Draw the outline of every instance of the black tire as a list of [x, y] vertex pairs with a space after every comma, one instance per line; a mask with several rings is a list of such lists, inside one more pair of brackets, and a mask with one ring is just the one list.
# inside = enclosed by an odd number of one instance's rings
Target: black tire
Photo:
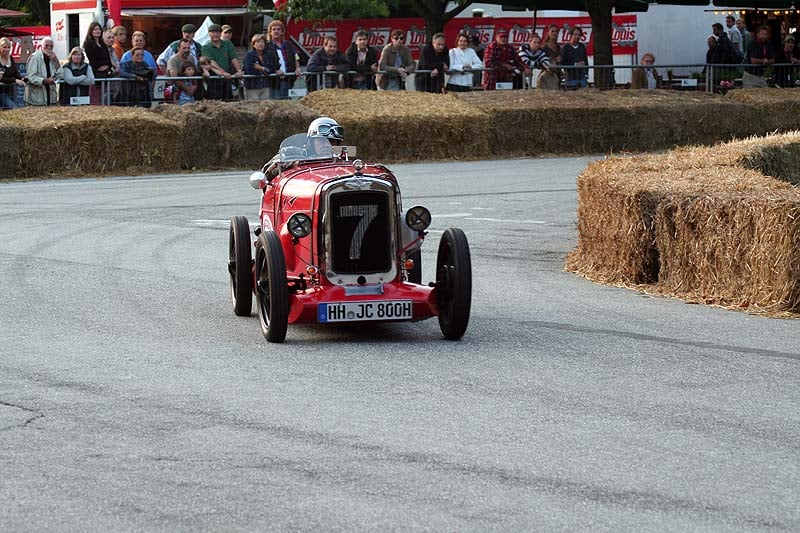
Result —
[[247, 218], [243, 216], [234, 216], [230, 222], [229, 247], [229, 257], [228, 268], [230, 276], [230, 290], [234, 313], [238, 316], [250, 316], [252, 308], [253, 283], [252, 260], [252, 255], [249, 224]]
[[471, 274], [471, 258], [467, 239], [463, 231], [457, 228], [449, 228], [443, 234], [439, 244], [437, 257], [436, 280], [436, 299], [439, 313], [438, 318], [440, 328], [444, 337], [450, 340], [458, 340], [464, 335], [469, 321], [471, 302], [472, 279]]
[[287, 332], [289, 307], [288, 288], [284, 255], [278, 235], [273, 231], [264, 231], [260, 235], [256, 244], [255, 276], [256, 290], [256, 304], [260, 323], [263, 335], [270, 342], [279, 343], [284, 341]]
[[413, 260], [414, 266], [408, 272], [408, 280], [410, 283], [421, 284], [422, 282], [422, 268], [421, 249], [418, 249], [410, 253], [408, 256], [409, 259]]

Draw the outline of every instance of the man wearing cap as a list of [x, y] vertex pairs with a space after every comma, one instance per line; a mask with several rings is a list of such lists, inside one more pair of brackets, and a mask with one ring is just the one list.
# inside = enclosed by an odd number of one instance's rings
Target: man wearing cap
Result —
[[243, 77], [243, 72], [235, 48], [231, 41], [221, 39], [222, 27], [216, 23], [208, 26], [209, 41], [201, 47], [202, 55], [210, 59], [212, 71], [223, 79], [218, 78], [209, 80], [209, 88], [206, 97], [224, 100], [232, 100], [233, 96], [230, 78]]
[[168, 64], [170, 59], [179, 52], [179, 45], [182, 40], [187, 39], [191, 41], [192, 45], [190, 49], [190, 56], [196, 65], [197, 61], [201, 54], [201, 45], [193, 39], [196, 29], [195, 25], [191, 24], [186, 24], [182, 26], [182, 38], [174, 41], [164, 49], [164, 50], [158, 57], [156, 62], [161, 73], [166, 73], [168, 70]]
[[507, 29], [503, 28], [499, 28], [496, 32], [495, 37], [495, 41], [489, 44], [484, 53], [484, 67], [489, 70], [484, 71], [483, 78], [483, 86], [485, 90], [496, 90], [496, 82], [512, 82], [516, 73], [521, 73], [524, 67], [521, 63], [518, 55], [512, 46], [508, 44], [509, 33]]

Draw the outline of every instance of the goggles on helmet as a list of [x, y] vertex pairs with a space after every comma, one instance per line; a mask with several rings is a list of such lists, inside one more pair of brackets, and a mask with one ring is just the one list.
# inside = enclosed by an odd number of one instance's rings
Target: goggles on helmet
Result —
[[344, 131], [342, 126], [338, 125], [322, 124], [318, 126], [317, 130], [320, 135], [328, 137], [332, 137], [340, 139], [344, 139]]

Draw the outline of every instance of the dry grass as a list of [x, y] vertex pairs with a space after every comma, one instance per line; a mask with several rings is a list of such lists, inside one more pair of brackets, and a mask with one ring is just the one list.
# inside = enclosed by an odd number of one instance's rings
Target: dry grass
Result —
[[478, 159], [489, 155], [486, 137], [489, 125], [489, 115], [452, 95], [439, 95], [427, 93], [341, 90], [325, 90], [311, 93], [301, 100], [303, 104], [321, 114], [333, 117], [344, 126], [346, 133], [346, 143], [357, 145], [359, 158], [388, 162], [401, 161], [457, 159]]
[[[17, 174], [19, 151], [20, 153], [19, 143], [21, 135], [21, 128], [17, 125], [0, 120], [0, 138], [3, 142], [0, 142], [0, 159], [3, 163], [0, 166], [0, 180], [13, 179]], [[9, 114], [12, 112], [9, 111], [2, 114]]]
[[2, 120], [17, 130], [16, 178], [26, 178], [54, 174], [69, 176], [96, 175], [142, 169], [160, 169], [167, 170], [180, 168], [180, 126], [151, 112], [127, 108], [93, 107], [89, 108], [26, 108], [2, 113]]
[[[792, 133], [707, 147], [683, 148], [666, 154], [609, 159], [590, 165], [578, 180], [578, 246], [568, 257], [566, 268], [602, 282], [632, 286], [651, 284], [655, 293], [770, 313], [800, 313], [800, 189], [776, 177], [797, 176], [800, 150], [800, 135]], [[762, 172], [766, 166], [775, 177], [767, 176]], [[774, 153], [789, 154], [782, 158], [769, 157]]]
[[215, 101], [203, 101], [183, 106], [160, 106], [157, 110], [158, 114], [181, 125], [183, 131], [182, 142], [183, 164], [186, 168], [226, 168], [230, 167], [249, 168], [260, 167], [277, 152], [281, 141], [287, 136], [293, 133], [306, 131], [308, 124], [320, 115], [297, 103], [289, 101], [248, 101], [227, 103]]
[[[651, 151], [683, 145], [706, 144], [800, 128], [799, 98], [789, 91], [759, 89], [732, 91], [725, 96], [707, 94], [702, 92], [650, 91], [629, 90], [621, 91], [596, 91], [560, 92], [534, 91], [478, 92], [459, 95], [465, 102], [486, 111], [490, 116], [492, 125], [491, 144], [493, 155], [529, 156], [550, 153], [598, 153]], [[766, 91], [763, 101], [759, 100], [758, 91]]]
[[[0, 178], [20, 178], [53, 174], [94, 174], [147, 169], [258, 167], [274, 153], [283, 137], [305, 130], [310, 120], [325, 113], [339, 120], [346, 128], [347, 142], [357, 145], [362, 158], [383, 162], [522, 156], [547, 154], [612, 153], [662, 150], [676, 146], [703, 144], [800, 127], [799, 98], [796, 91], [773, 89], [734, 90], [724, 96], [693, 92], [649, 91], [500, 91], [442, 95], [424, 93], [329, 90], [313, 92], [298, 102], [201, 102], [186, 106], [163, 106], [154, 111], [114, 107], [26, 109], [0, 113], [0, 129], [6, 142], [0, 153], [11, 155], [0, 174]], [[776, 176], [770, 162], [798, 158], [793, 149], [775, 145], [759, 154], [752, 152], [750, 166]], [[58, 130], [57, 157], [44, 159], [34, 152], [36, 142]]]

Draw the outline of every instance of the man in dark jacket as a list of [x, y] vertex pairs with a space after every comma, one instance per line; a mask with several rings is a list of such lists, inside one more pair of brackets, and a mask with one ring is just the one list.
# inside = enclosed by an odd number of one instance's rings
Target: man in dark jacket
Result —
[[775, 51], [769, 39], [769, 26], [761, 26], [758, 30], [756, 40], [752, 41], [748, 50], [748, 56], [752, 66], [748, 68], [749, 72], [758, 76], [764, 76], [766, 66], [770, 65], [775, 63]]
[[379, 64], [378, 51], [368, 46], [368, 34], [364, 29], [357, 31], [355, 40], [348, 49], [345, 55], [348, 62], [349, 71], [354, 71], [357, 73], [350, 76], [347, 81], [347, 87], [355, 89], [367, 89], [374, 90], [376, 87], [374, 74], [379, 70]]
[[[437, 33], [432, 38], [431, 43], [427, 44], [422, 48], [415, 76], [415, 83], [417, 91], [422, 91], [434, 93], [439, 93], [443, 92], [445, 74], [449, 67], [449, 54], [445, 42], [445, 35], [442, 33]], [[431, 71], [429, 72], [419, 72], [421, 71]]]
[[337, 50], [337, 39], [334, 35], [329, 35], [324, 38], [323, 46], [312, 54], [307, 65], [306, 71], [310, 73], [318, 73], [318, 76], [309, 76], [305, 79], [308, 91], [314, 91], [321, 86], [325, 88], [334, 88], [338, 86], [338, 81], [339, 75], [348, 71], [349, 67], [347, 60], [343, 54]]
[[718, 23], [714, 23], [712, 26], [713, 33], [717, 40], [717, 43], [712, 54], [711, 53], [712, 64], [737, 64], [733, 47], [733, 45], [724, 30], [722, 24]]
[[276, 77], [270, 77], [270, 99], [289, 99], [289, 90], [294, 84], [297, 76], [301, 76], [301, 70], [297, 58], [298, 54], [291, 41], [285, 38], [285, 25], [279, 20], [272, 20], [269, 25], [267, 31], [268, 44], [265, 53], [269, 54], [271, 62], [277, 66]]

